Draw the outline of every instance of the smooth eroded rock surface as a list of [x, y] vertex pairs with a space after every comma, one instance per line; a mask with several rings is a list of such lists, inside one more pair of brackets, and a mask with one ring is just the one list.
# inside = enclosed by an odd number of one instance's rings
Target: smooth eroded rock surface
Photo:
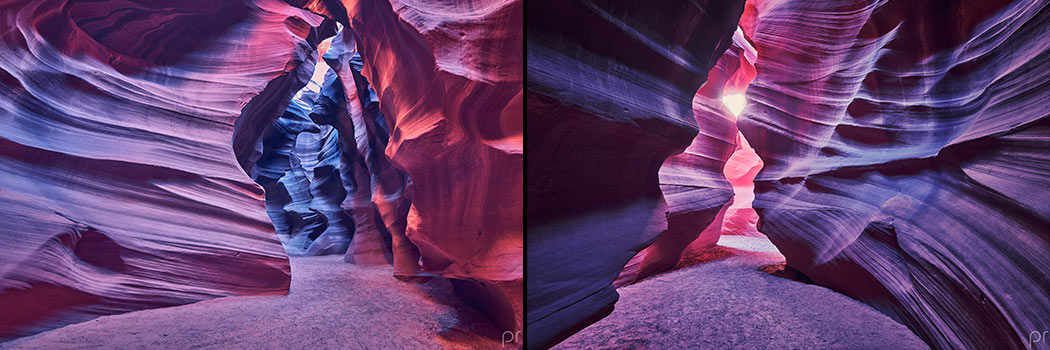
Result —
[[354, 220], [342, 205], [349, 193], [356, 191], [356, 183], [348, 181], [353, 175], [346, 176], [347, 171], [352, 171], [352, 163], [345, 162], [339, 131], [331, 125], [318, 122], [314, 119], [333, 120], [345, 115], [338, 106], [331, 108], [332, 103], [325, 93], [342, 97], [340, 86], [327, 85], [330, 91], [321, 91], [329, 67], [321, 61], [317, 61], [312, 80], [292, 98], [283, 114], [262, 133], [262, 155], [252, 170], [253, 179], [265, 189], [267, 212], [288, 255], [312, 255], [345, 254], [354, 233]]
[[[707, 1], [663, 4], [604, 1], [532, 1], [526, 10], [529, 137], [527, 148], [529, 173], [528, 180], [528, 326], [525, 332], [530, 349], [550, 346], [609, 313], [617, 297], [613, 284], [630, 259], [668, 229], [667, 211], [694, 212], [722, 206], [732, 195], [719, 167], [734, 146], [732, 137], [704, 133], [703, 137], [725, 142], [717, 145], [698, 144], [684, 160], [684, 168], [705, 170], [701, 175], [682, 174], [681, 190], [703, 192], [715, 185], [718, 196], [701, 204], [684, 197], [681, 201], [666, 200], [661, 188], [665, 175], [675, 175], [676, 171], [660, 171], [665, 159], [686, 149], [698, 134], [698, 119], [692, 102], [711, 69], [730, 45], [744, 3], [735, 1]], [[641, 257], [638, 266], [666, 266], [663, 252]], [[696, 232], [681, 232], [670, 243], [687, 243], [700, 234]], [[729, 121], [709, 119], [721, 129], [735, 129]], [[704, 164], [703, 155], [723, 159]], [[681, 253], [682, 247], [672, 247], [668, 257]]]
[[354, 238], [345, 256], [346, 261], [361, 264], [394, 264], [396, 276], [411, 276], [419, 274], [420, 251], [405, 235], [408, 213], [411, 203], [407, 189], [411, 181], [408, 175], [392, 165], [390, 159], [383, 151], [389, 142], [390, 129], [385, 117], [379, 107], [378, 97], [362, 73], [363, 61], [357, 50], [354, 35], [348, 30], [343, 30], [333, 41], [333, 46], [324, 59], [333, 67], [335, 75], [326, 80], [324, 91], [335, 90], [337, 85], [340, 93], [338, 104], [339, 113], [329, 121], [324, 122], [335, 126], [341, 133], [340, 144], [344, 151], [344, 164], [348, 165], [345, 170], [354, 177], [346, 183], [354, 182], [357, 188], [343, 203], [343, 208], [353, 213], [355, 228]]
[[[364, 66], [360, 73], [379, 100], [378, 108], [391, 132], [383, 152], [391, 164], [406, 175], [403, 182], [407, 198], [398, 198], [399, 192], [373, 192], [373, 198], [384, 193], [395, 197], [374, 202], [388, 227], [400, 227], [388, 213], [398, 212], [403, 205], [409, 205], [403, 234], [418, 250], [421, 272], [450, 277], [457, 292], [487, 311], [502, 330], [516, 332], [523, 329], [523, 175], [523, 1], [513, 0], [456, 3], [369, 0], [359, 1], [316, 0], [291, 2], [339, 21], [354, 35], [353, 39]], [[340, 76], [347, 94], [357, 90], [358, 106], [370, 108], [363, 91], [351, 87], [352, 74], [342, 69]], [[395, 257], [412, 255], [409, 246], [395, 242]], [[374, 143], [361, 154], [378, 151]], [[381, 171], [384, 166], [373, 162], [374, 171]], [[362, 112], [361, 117], [367, 119], [375, 112]], [[395, 182], [385, 191], [398, 188]], [[394, 239], [401, 233], [390, 230]], [[359, 80], [352, 85], [364, 88]]]
[[309, 75], [300, 68], [317, 42], [313, 28], [323, 21], [320, 17], [277, 1], [179, 2], [161, 6], [148, 1], [65, 2], [67, 1], [9, 1], [0, 6], [0, 222], [0, 340], [16, 337], [105, 314], [188, 303], [219, 296], [286, 293], [290, 281], [288, 260], [265, 214], [262, 190], [245, 174], [254, 164], [251, 154], [263, 126], [270, 124]]
[[[0, 50], [0, 158], [1, 218], [13, 224], [0, 229], [6, 244], [0, 250], [0, 337], [12, 337], [103, 314], [185, 303], [222, 295], [281, 293], [288, 291], [289, 265], [273, 226], [292, 255], [342, 254], [347, 262], [369, 265], [393, 264], [395, 277], [416, 282], [439, 275], [447, 277], [456, 294], [486, 310], [502, 331], [522, 331], [523, 237], [523, 1], [450, 4], [376, 1], [337, 2], [260, 1], [153, 3], [115, 0], [94, 2], [22, 1], [0, 5], [3, 46]], [[315, 52], [320, 40], [337, 35], [329, 53]]]
[[1050, 208], [1045, 200], [1050, 192], [1050, 112], [1050, 1], [756, 1], [747, 31], [758, 50], [757, 75], [747, 92], [748, 105], [738, 125], [765, 164], [756, 180], [755, 206], [760, 216], [759, 227], [787, 257], [787, 263], [819, 283], [867, 303], [909, 327], [934, 348], [1025, 348], [1031, 331], [1050, 329]]
[[729, 209], [735, 204], [735, 184], [727, 180], [726, 173], [731, 170], [729, 162], [740, 148], [735, 116], [722, 100], [725, 95], [740, 95], [754, 76], [755, 51], [738, 28], [732, 37], [731, 45], [708, 73], [708, 78], [692, 99], [692, 112], [700, 131], [684, 152], [668, 157], [659, 169], [660, 187], [668, 206], [667, 229], [659, 234], [655, 241], [632, 258], [614, 283], [615, 286], [623, 286], [672, 268], [680, 261], [682, 255], [713, 247], [722, 232], [723, 222]]

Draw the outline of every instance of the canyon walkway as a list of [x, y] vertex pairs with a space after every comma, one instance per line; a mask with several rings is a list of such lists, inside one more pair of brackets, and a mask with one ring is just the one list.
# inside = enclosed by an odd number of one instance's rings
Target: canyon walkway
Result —
[[[860, 302], [822, 287], [766, 273], [784, 262], [784, 258], [765, 237], [722, 236], [718, 246], [697, 256], [687, 257], [685, 267], [648, 278], [635, 284], [619, 288], [620, 298], [612, 314], [560, 343], [555, 349], [763, 349], [929, 349], [927, 345], [905, 326]], [[780, 275], [791, 276], [780, 269]]]
[[405, 283], [392, 277], [392, 268], [361, 266], [343, 262], [341, 256], [291, 257], [292, 279], [291, 294], [284, 296], [260, 296], [226, 297], [180, 306], [139, 311], [103, 317], [1, 344], [0, 349], [192, 349], [201, 348], [224, 349], [385, 349], [390, 348], [419, 349], [500, 349], [500, 333], [483, 315], [466, 305], [454, 295], [447, 280], [438, 279], [425, 283]]

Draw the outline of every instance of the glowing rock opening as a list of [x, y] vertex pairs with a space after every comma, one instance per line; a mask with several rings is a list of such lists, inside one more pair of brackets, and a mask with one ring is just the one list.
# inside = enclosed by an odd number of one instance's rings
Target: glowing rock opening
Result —
[[725, 105], [732, 113], [734, 116], [738, 116], [742, 111], [746, 105], [746, 101], [745, 97], [741, 94], [731, 94], [722, 97], [722, 101]]

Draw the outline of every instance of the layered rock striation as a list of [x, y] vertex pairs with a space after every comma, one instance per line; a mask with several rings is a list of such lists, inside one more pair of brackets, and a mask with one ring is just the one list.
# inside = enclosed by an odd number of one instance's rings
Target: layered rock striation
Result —
[[742, 22], [758, 50], [757, 75], [747, 92], [748, 105], [738, 125], [766, 165], [756, 177], [755, 207], [760, 215], [759, 227], [787, 258], [787, 263], [821, 284], [867, 303], [909, 327], [934, 348], [1027, 348], [1030, 331], [1050, 329], [1050, 209], [1045, 202], [1050, 186], [1050, 1], [870, 1], [753, 1], [754, 17]]
[[723, 102], [724, 96], [742, 93], [755, 74], [754, 63], [757, 53], [738, 28], [732, 37], [731, 44], [708, 73], [708, 79], [695, 94], [692, 101], [692, 114], [700, 130], [684, 152], [668, 157], [659, 168], [660, 189], [668, 205], [667, 229], [659, 234], [655, 241], [631, 258], [613, 285], [619, 287], [673, 268], [685, 254], [698, 252], [714, 246], [719, 239], [727, 212], [735, 202], [735, 183], [728, 181], [726, 174], [733, 172], [728, 163], [742, 146], [739, 141], [735, 115]]
[[[312, 80], [290, 102], [285, 112], [265, 131], [261, 140], [263, 148], [262, 155], [253, 169], [253, 179], [265, 189], [267, 212], [289, 255], [311, 255], [344, 254], [349, 246], [354, 230], [354, 221], [341, 206], [349, 191], [355, 189], [356, 183], [344, 184], [344, 165], [339, 132], [330, 125], [316, 123], [313, 117], [319, 115], [323, 118], [335, 119], [328, 113], [336, 113], [337, 108], [325, 109], [319, 105], [328, 102], [320, 96], [321, 86]], [[323, 78], [328, 66], [319, 62], [313, 76]], [[341, 94], [341, 88], [332, 93]]]
[[[0, 302], [5, 311], [0, 336], [16, 336], [101, 314], [190, 302], [215, 296], [287, 292], [288, 261], [267, 219], [268, 213], [291, 254], [345, 253], [347, 262], [395, 265], [395, 276], [410, 279], [440, 275], [451, 278], [457, 293], [487, 310], [503, 331], [522, 331], [523, 236], [522, 1], [508, 1], [452, 5], [373, 1], [300, 4], [263, 0], [157, 5], [131, 1], [90, 2], [26, 1], [0, 5], [4, 45], [0, 52], [1, 149], [4, 160], [0, 218], [15, 223], [0, 230], [7, 242], [0, 251]], [[302, 93], [318, 58], [334, 67], [317, 85]], [[328, 56], [313, 54], [320, 39], [337, 34], [336, 21], [344, 28]], [[61, 305], [38, 302], [61, 299]]]
[[[373, 200], [393, 240], [395, 268], [404, 273], [414, 267], [404, 259], [414, 254], [411, 247], [418, 248], [418, 268], [424, 274], [436, 274], [450, 278], [460, 295], [477, 302], [503, 330], [519, 334], [522, 329], [523, 237], [523, 53], [523, 2], [510, 0], [451, 4], [408, 1], [354, 1], [317, 0], [290, 2], [340, 22], [351, 35], [363, 64], [360, 74], [368, 83], [361, 85], [343, 69], [339, 75], [348, 96], [357, 90], [359, 104], [347, 103], [351, 117], [357, 107], [370, 108], [359, 89], [368, 85], [374, 91], [390, 134], [386, 144], [373, 143], [359, 154], [365, 157], [381, 149], [392, 166], [406, 175], [402, 181], [391, 181], [381, 192], [373, 191]], [[398, 242], [401, 217], [396, 215], [407, 206], [403, 232], [408, 242]], [[396, 180], [396, 176], [381, 176], [376, 181]], [[376, 163], [372, 172], [382, 171], [384, 165]], [[365, 120], [370, 112], [361, 114]]]
[[324, 92], [339, 90], [339, 95], [332, 94], [332, 105], [340, 111], [336, 118], [319, 122], [333, 125], [346, 136], [339, 139], [344, 151], [344, 163], [348, 165], [344, 177], [356, 184], [356, 188], [343, 204], [344, 209], [352, 213], [356, 226], [355, 237], [345, 256], [346, 261], [361, 264], [394, 264], [397, 277], [411, 277], [419, 274], [420, 251], [405, 235], [408, 213], [411, 203], [406, 190], [411, 181], [405, 173], [392, 165], [388, 156], [383, 152], [390, 139], [390, 130], [385, 117], [380, 110], [378, 97], [362, 74], [363, 62], [356, 48], [356, 41], [352, 32], [344, 29], [333, 41], [332, 49], [327, 53], [325, 59], [333, 68], [333, 75], [326, 77]]
[[[742, 1], [706, 1], [678, 4], [631, 3], [610, 1], [531, 2], [527, 11], [528, 112], [529, 116], [528, 173], [528, 325], [526, 333], [530, 349], [550, 346], [609, 313], [618, 296], [612, 285], [630, 259], [667, 231], [668, 252], [651, 250], [639, 258], [623, 279], [636, 280], [638, 269], [659, 269], [675, 262], [685, 245], [696, 239], [731, 196], [730, 186], [721, 175], [721, 165], [735, 146], [733, 123], [713, 114], [695, 114], [693, 100], [709, 72], [732, 42], [732, 35], [744, 6]], [[669, 209], [685, 222], [699, 225], [693, 228], [668, 224]], [[698, 136], [698, 119], [719, 131]], [[689, 152], [662, 169], [665, 159], [688, 148]], [[703, 193], [713, 198], [693, 199], [676, 193]], [[690, 147], [693, 139], [703, 140]], [[668, 185], [662, 193], [661, 183]]]
[[317, 41], [321, 17], [277, 1], [181, 2], [159, 6], [148, 1], [65, 2], [40, 0], [0, 3], [0, 184], [0, 292], [0, 339], [7, 339], [106, 314], [192, 302], [219, 296], [286, 293], [290, 282], [288, 260], [265, 214], [262, 191], [247, 175], [255, 164], [252, 154], [263, 127], [271, 124], [309, 75], [304, 66]]

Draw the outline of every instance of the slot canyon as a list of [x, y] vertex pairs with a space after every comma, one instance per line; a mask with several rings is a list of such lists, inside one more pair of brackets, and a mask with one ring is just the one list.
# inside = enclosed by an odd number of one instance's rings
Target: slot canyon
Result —
[[466, 349], [523, 347], [524, 227], [524, 1], [516, 0], [445, 2], [369, 0], [177, 0], [13, 0], [0, 3], [0, 239], [0, 349], [386, 349]]
[[1050, 0], [697, 0], [693, 1], [525, 0], [418, 1], [414, 0], [0, 0], [0, 349], [1050, 349]]
[[776, 0], [660, 2], [532, 0], [526, 8], [526, 328], [527, 349], [1050, 349], [1050, 160], [1050, 1], [1006, 0]]

